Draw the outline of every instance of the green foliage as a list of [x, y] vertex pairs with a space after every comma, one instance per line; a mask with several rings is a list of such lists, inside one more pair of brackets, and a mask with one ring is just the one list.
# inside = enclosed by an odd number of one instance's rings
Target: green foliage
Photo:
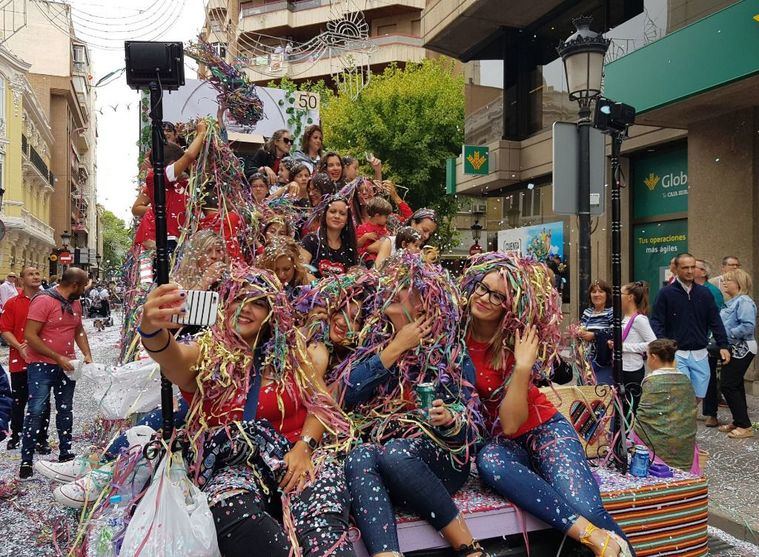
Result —
[[298, 90], [320, 94], [320, 104], [322, 108], [328, 103], [330, 98], [333, 94], [322, 79], [315, 83], [309, 81], [304, 83], [298, 84], [286, 77], [277, 81], [273, 81], [268, 84], [269, 87], [283, 89], [286, 93], [286, 99], [279, 101], [280, 106], [284, 108], [287, 115], [287, 126], [293, 137], [295, 145], [299, 145], [300, 139], [305, 128], [310, 124], [314, 123], [308, 115], [308, 110], [296, 106], [295, 101], [295, 94]]
[[[395, 66], [388, 67], [382, 74], [374, 76], [356, 100], [341, 89], [328, 103], [323, 103], [320, 115], [325, 135], [325, 144], [344, 155], [349, 154], [363, 161], [365, 152], [372, 152], [383, 161], [383, 176], [409, 189], [406, 199], [413, 208], [428, 207], [436, 209], [443, 217], [451, 218], [457, 210], [456, 200], [445, 192], [445, 159], [459, 154], [464, 138], [464, 78], [453, 73], [453, 63], [441, 60], [426, 60], [419, 64], [409, 64], [402, 68]], [[438, 236], [440, 246], [444, 251], [456, 240], [449, 222], [441, 228]]]
[[131, 246], [133, 233], [127, 226], [125, 222], [110, 211], [104, 210], [102, 214], [103, 254], [102, 263], [107, 270], [120, 269], [123, 263], [124, 257]]

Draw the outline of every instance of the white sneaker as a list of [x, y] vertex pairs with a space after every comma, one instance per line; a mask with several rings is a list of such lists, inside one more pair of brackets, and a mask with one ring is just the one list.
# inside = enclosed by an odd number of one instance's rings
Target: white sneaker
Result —
[[98, 497], [104, 488], [111, 482], [112, 476], [112, 465], [108, 464], [97, 469], [91, 471], [82, 477], [76, 480], [58, 487], [54, 491], [54, 498], [60, 504], [67, 507], [80, 509], [86, 505], [93, 503]]
[[34, 465], [34, 470], [41, 475], [51, 480], [62, 483], [67, 483], [76, 480], [91, 471], [91, 465], [89, 459], [83, 456], [79, 456], [69, 461], [61, 463], [57, 462], [41, 460], [36, 461]]

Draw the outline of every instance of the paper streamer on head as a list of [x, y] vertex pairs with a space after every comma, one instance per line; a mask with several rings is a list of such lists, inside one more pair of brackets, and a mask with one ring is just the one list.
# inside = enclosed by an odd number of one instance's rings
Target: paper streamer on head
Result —
[[[432, 330], [427, 340], [417, 348], [408, 351], [398, 360], [393, 372], [399, 379], [398, 387], [392, 388], [381, 386], [374, 398], [356, 408], [353, 413], [354, 421], [365, 438], [380, 443], [391, 437], [426, 435], [449, 450], [454, 458], [469, 454], [476, 439], [471, 436], [462, 446], [448, 446], [445, 439], [437, 436], [424, 418], [416, 411], [408, 411], [408, 400], [415, 386], [421, 383], [432, 382], [440, 385], [456, 399], [464, 389], [474, 390], [462, 375], [462, 360], [466, 351], [460, 326], [462, 322], [459, 291], [446, 270], [438, 265], [427, 264], [416, 254], [400, 253], [388, 259], [378, 278], [377, 293], [368, 300], [366, 311], [367, 318], [359, 335], [359, 346], [351, 357], [342, 363], [336, 373], [345, 384], [350, 384], [350, 370], [356, 365], [381, 352], [390, 342], [394, 335], [393, 325], [385, 312], [390, 305], [396, 302], [401, 291], [411, 289], [421, 301], [420, 313], [431, 318]], [[475, 393], [462, 409], [463, 421], [473, 433], [480, 430], [480, 420], [477, 397]]]
[[218, 55], [213, 45], [199, 38], [198, 42], [190, 42], [184, 53], [195, 60], [206, 68], [208, 75], [206, 79], [218, 92], [217, 100], [221, 106], [226, 108], [237, 123], [241, 125], [254, 126], [264, 117], [263, 104], [256, 91], [256, 86], [250, 82], [244, 70], [241, 62], [236, 59], [231, 65], [222, 57]]
[[502, 252], [490, 252], [472, 256], [461, 280], [461, 289], [465, 299], [464, 317], [468, 324], [471, 320], [470, 308], [468, 304], [476, 284], [483, 280], [487, 274], [495, 273], [501, 278], [507, 296], [503, 305], [505, 312], [500, 324], [502, 344], [500, 351], [495, 346], [493, 366], [497, 369], [506, 369], [508, 358], [513, 352], [516, 331], [524, 332], [528, 327], [535, 326], [539, 340], [539, 351], [534, 373], [536, 379], [547, 379], [551, 376], [554, 362], [558, 361], [561, 336], [560, 325], [562, 317], [560, 301], [554, 288], [546, 266], [532, 259], [524, 258]]

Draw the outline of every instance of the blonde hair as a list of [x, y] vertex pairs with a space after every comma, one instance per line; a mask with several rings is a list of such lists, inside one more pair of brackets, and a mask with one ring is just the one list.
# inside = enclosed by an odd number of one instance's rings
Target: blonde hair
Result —
[[181, 260], [178, 268], [173, 278], [175, 282], [184, 288], [188, 289], [192, 289], [197, 286], [200, 282], [206, 269], [199, 266], [203, 256], [212, 247], [216, 245], [220, 246], [225, 253], [225, 257], [224, 261], [227, 262], [226, 247], [222, 238], [217, 234], [210, 230], [201, 230], [192, 235], [188, 245], [183, 251]]
[[738, 285], [739, 289], [739, 294], [751, 295], [752, 289], [752, 280], [749, 274], [738, 267], [737, 269], [728, 271], [722, 275], [722, 282], [729, 280], [735, 281]]
[[258, 262], [261, 268], [269, 270], [273, 272], [275, 267], [276, 261], [281, 257], [288, 257], [292, 262], [295, 269], [295, 273], [292, 286], [303, 286], [307, 281], [308, 272], [300, 259], [300, 251], [298, 243], [292, 238], [288, 236], [275, 236], [270, 241], [259, 258]]

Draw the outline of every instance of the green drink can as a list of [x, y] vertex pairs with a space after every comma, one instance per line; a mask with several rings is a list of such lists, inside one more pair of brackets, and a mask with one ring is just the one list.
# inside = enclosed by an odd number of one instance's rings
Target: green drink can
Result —
[[427, 415], [432, 407], [432, 403], [435, 398], [436, 391], [434, 382], [429, 382], [425, 383], [420, 383], [416, 385], [415, 389], [418, 400], [418, 407], [426, 413]]

